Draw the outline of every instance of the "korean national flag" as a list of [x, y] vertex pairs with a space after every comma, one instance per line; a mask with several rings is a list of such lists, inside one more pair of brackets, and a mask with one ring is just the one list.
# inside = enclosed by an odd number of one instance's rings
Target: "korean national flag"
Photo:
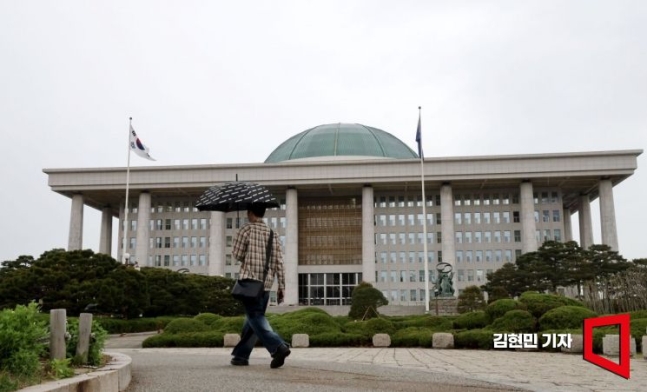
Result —
[[130, 129], [130, 146], [131, 150], [135, 152], [139, 156], [152, 161], [156, 160], [150, 156], [149, 152], [149, 148], [144, 145], [138, 137], [131, 124]]

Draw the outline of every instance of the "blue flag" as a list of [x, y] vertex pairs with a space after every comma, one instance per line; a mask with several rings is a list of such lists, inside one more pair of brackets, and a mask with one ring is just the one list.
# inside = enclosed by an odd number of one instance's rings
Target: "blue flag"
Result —
[[420, 158], [424, 160], [422, 145], [421, 123], [420, 115], [419, 113], [419, 120], [417, 128], [416, 139], [417, 144], [418, 142], [418, 153]]

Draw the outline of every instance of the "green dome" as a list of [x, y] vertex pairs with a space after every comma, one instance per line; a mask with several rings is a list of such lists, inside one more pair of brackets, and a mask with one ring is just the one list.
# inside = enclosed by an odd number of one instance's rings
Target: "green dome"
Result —
[[264, 163], [274, 163], [297, 159], [320, 157], [365, 156], [404, 159], [418, 158], [417, 154], [399, 139], [385, 131], [359, 124], [349, 124], [339, 123], [322, 125], [309, 129], [290, 138], [277, 147], [268, 157]]

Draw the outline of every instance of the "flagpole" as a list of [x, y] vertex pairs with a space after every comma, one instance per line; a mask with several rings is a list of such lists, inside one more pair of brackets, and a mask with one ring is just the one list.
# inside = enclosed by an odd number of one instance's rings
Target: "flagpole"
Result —
[[125, 213], [124, 220], [124, 234], [122, 248], [122, 263], [125, 264], [128, 262], [127, 254], [126, 252], [128, 240], [128, 230], [129, 224], [128, 220], [129, 206], [129, 190], [130, 168], [130, 156], [131, 148], [130, 143], [132, 124], [132, 117], [130, 117], [130, 122], [128, 132], [128, 140], [127, 147], [128, 147], [127, 158], [126, 188], [125, 203], [124, 209]]
[[418, 131], [420, 135], [419, 150], [421, 169], [422, 204], [423, 224], [423, 245], [424, 257], [423, 261], [425, 266], [425, 311], [427, 315], [430, 310], [429, 276], [428, 250], [427, 241], [427, 227], [426, 204], [424, 172], [424, 155], [422, 151], [421, 120], [421, 107], [419, 107], [419, 116]]

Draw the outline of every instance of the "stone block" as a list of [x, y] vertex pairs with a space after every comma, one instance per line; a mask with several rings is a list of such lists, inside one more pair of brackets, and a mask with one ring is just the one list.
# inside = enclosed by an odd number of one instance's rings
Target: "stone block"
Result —
[[646, 361], [647, 359], [647, 336], [643, 336], [642, 339], [642, 351], [643, 357]]
[[375, 334], [372, 339], [373, 345], [375, 347], [389, 347], [391, 344], [391, 339], [389, 335], [387, 334]]
[[224, 347], [234, 347], [240, 342], [241, 338], [239, 334], [225, 334], [224, 337]]
[[445, 349], [454, 348], [454, 338], [453, 334], [449, 333], [434, 333], [432, 336], [432, 348]]
[[[619, 335], [605, 335], [603, 338], [603, 355], [612, 356], [619, 356], [620, 343], [619, 339]], [[630, 338], [630, 356], [634, 356], [636, 353], [636, 341], [634, 338]]]
[[292, 338], [292, 342], [291, 346], [295, 348], [305, 348], [309, 347], [309, 335], [307, 334], [293, 334]]
[[572, 339], [571, 346], [570, 348], [565, 347], [561, 347], [561, 352], [568, 353], [579, 354], [583, 353], [583, 335], [579, 334], [573, 334], [571, 335]]

